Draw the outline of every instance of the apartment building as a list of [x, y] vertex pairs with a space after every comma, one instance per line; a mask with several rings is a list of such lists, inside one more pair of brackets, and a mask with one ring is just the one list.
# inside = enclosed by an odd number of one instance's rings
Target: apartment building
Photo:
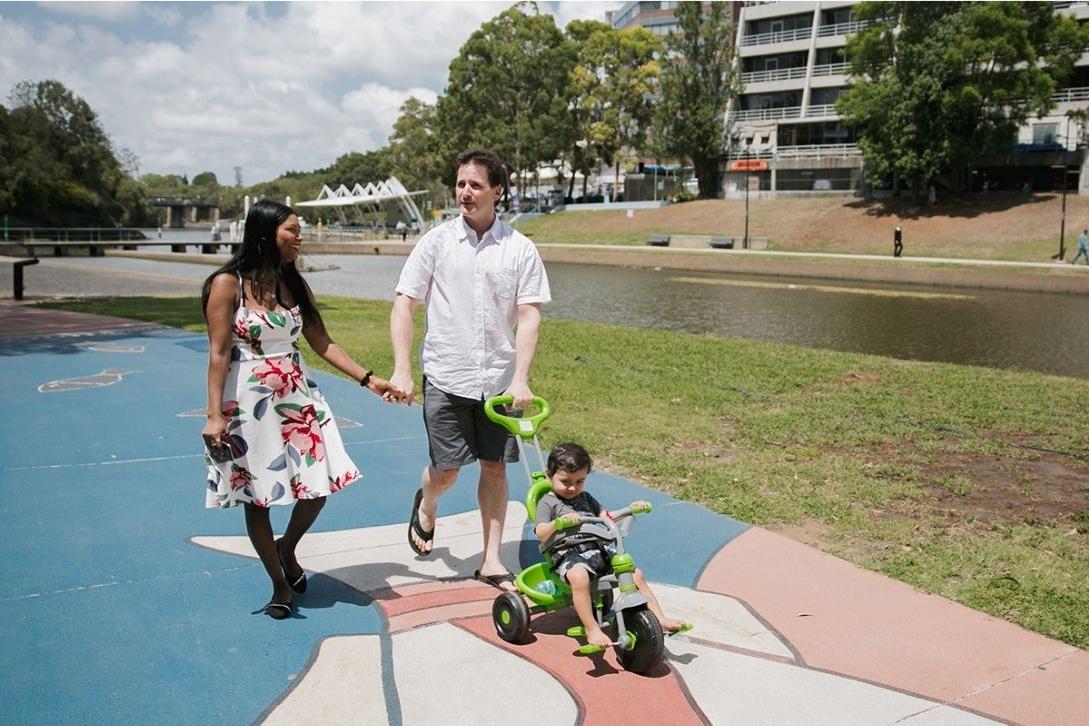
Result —
[[[731, 103], [728, 113], [727, 170], [724, 189], [728, 195], [745, 189], [781, 192], [862, 192], [864, 163], [853, 131], [842, 123], [834, 103], [850, 87], [849, 67], [844, 54], [848, 37], [866, 25], [852, 16], [853, 0], [824, 0], [803, 2], [743, 2], [738, 13], [735, 46], [743, 92]], [[1064, 166], [1069, 168], [1071, 188], [1089, 189], [1081, 170], [1085, 154], [1077, 148], [1078, 129], [1072, 128], [1066, 114], [1072, 109], [1089, 107], [1089, 55], [1084, 55], [1069, 85], [1055, 94], [1056, 107], [1044, 118], [1031, 120], [1011, 143], [1010, 154], [983, 160], [972, 176], [975, 189], [1054, 189], [1062, 184]], [[1055, 2], [1057, 7], [1084, 22], [1089, 21], [1089, 2]]]
[[[854, 131], [842, 122], [834, 103], [851, 85], [845, 50], [849, 36], [865, 26], [852, 12], [857, 0], [790, 0], [782, 2], [734, 2], [731, 14], [735, 27], [735, 50], [742, 91], [728, 106], [724, 192], [728, 195], [749, 191], [808, 193], [865, 192], [864, 163]], [[1021, 127], [1007, 154], [981, 159], [971, 178], [975, 190], [1050, 190], [1061, 188], [1065, 172], [1068, 187], [1089, 195], [1089, 173], [1081, 173], [1086, 163], [1085, 150], [1076, 148], [1080, 130], [1067, 116], [1071, 110], [1089, 108], [1089, 53], [1084, 54], [1067, 86], [1056, 91], [1052, 112]], [[678, 2], [627, 2], [605, 18], [616, 29], [641, 26], [661, 36], [680, 31], [673, 14]], [[1089, 23], [1089, 0], [1054, 2], [1056, 9]]]
[[625, 2], [616, 11], [606, 11], [606, 21], [615, 29], [622, 29], [638, 26], [644, 27], [653, 34], [663, 37], [680, 30], [673, 13], [674, 8], [680, 3], [673, 1], [644, 1], [640, 2]]

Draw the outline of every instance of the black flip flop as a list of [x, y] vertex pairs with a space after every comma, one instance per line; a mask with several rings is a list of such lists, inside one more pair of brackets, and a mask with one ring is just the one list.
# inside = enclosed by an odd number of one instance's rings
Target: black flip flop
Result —
[[515, 578], [510, 572], [496, 575], [484, 575], [478, 570], [473, 573], [474, 579], [490, 585], [504, 592], [517, 592], [517, 586], [512, 590], [507, 590], [502, 587], [502, 583], [507, 582], [515, 584]]
[[270, 602], [263, 607], [263, 612], [273, 619], [278, 620], [286, 619], [292, 615], [293, 611], [293, 604], [289, 604]]
[[306, 592], [308, 583], [305, 571], [293, 582], [287, 571], [280, 548], [281, 539], [277, 539], [275, 543], [282, 571], [292, 590], [296, 593], [301, 594]]
[[419, 509], [423, 496], [422, 488], [417, 490], [414, 499], [409, 523], [408, 540], [410, 546], [417, 555], [425, 557], [432, 553], [431, 552], [422, 550], [415, 542], [411, 536], [414, 531], [418, 537], [426, 543], [432, 542], [434, 535], [434, 527], [429, 531], [423, 529], [419, 520]]

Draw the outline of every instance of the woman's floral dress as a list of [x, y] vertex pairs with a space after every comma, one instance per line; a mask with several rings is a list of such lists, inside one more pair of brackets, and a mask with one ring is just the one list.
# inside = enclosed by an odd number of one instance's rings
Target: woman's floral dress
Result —
[[286, 311], [250, 311], [240, 302], [234, 318], [230, 365], [223, 393], [223, 409], [230, 440], [229, 453], [215, 457], [205, 448], [208, 477], [206, 508], [227, 508], [247, 501], [261, 507], [292, 504], [297, 500], [321, 497], [342, 489], [361, 475], [347, 454], [331, 411], [313, 379], [308, 378], [302, 366], [297, 342], [303, 323], [298, 306]]

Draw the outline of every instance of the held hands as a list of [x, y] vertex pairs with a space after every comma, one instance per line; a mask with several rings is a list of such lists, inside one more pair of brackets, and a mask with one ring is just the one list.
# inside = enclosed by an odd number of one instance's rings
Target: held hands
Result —
[[396, 386], [390, 381], [377, 376], [372, 375], [367, 383], [366, 388], [386, 402], [391, 403], [404, 403], [411, 406], [412, 398], [411, 390], [407, 393], [402, 389]]
[[414, 382], [410, 372], [395, 371], [387, 383], [389, 387], [388, 394], [383, 396], [383, 400], [391, 402], [402, 403], [411, 406], [414, 400]]

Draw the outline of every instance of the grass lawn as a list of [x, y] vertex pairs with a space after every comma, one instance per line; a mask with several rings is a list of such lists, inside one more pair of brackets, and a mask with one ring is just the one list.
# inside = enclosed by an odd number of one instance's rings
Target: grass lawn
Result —
[[[935, 207], [915, 207], [909, 199], [865, 200], [847, 196], [749, 200], [749, 235], [769, 238], [771, 250], [891, 255], [894, 228], [903, 227], [904, 255], [913, 256], [1029, 261], [1046, 261], [1057, 252], [1062, 214], [1061, 197], [1057, 194], [994, 193], [941, 198]], [[636, 210], [629, 220], [625, 211], [561, 212], [521, 222], [517, 228], [538, 243], [577, 243], [645, 245], [650, 234], [741, 236], [744, 230], [745, 200], [710, 200], [689, 202], [651, 210]], [[1089, 198], [1068, 194], [1065, 226], [1067, 259], [1074, 257], [1078, 232], [1089, 224]]]
[[[921, 363], [763, 343], [547, 319], [532, 379], [534, 391], [550, 400], [557, 413], [544, 430], [546, 444], [566, 439], [582, 442], [603, 468], [727, 515], [776, 530], [871, 569], [1085, 649], [1089, 641], [1089, 453], [1085, 437], [1089, 427], [1089, 381], [947, 364]], [[388, 339], [389, 303], [325, 297], [321, 307], [335, 339], [362, 362], [388, 374], [392, 365]], [[130, 298], [54, 304], [65, 309], [158, 321], [191, 330], [203, 330], [196, 299]], [[309, 364], [329, 369], [307, 349]]]

